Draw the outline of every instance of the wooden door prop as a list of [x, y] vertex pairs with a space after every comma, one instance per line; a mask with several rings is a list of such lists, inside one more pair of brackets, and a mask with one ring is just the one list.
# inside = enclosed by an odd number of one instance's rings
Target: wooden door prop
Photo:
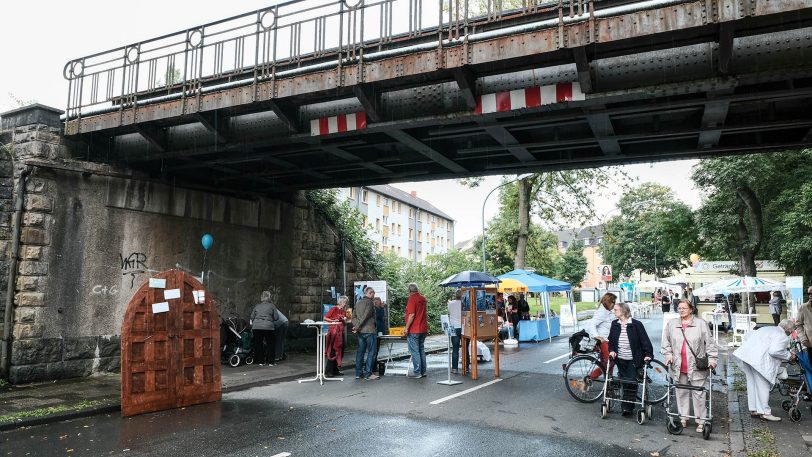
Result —
[[199, 281], [188, 273], [178, 270], [170, 270], [158, 274], [142, 285], [129, 302], [122, 324], [121, 338], [121, 408], [123, 417], [221, 400], [221, 382], [219, 317], [212, 298]]
[[[478, 380], [478, 363], [476, 341], [494, 341], [494, 354], [493, 358], [495, 377], [500, 377], [498, 327], [498, 321], [495, 300], [495, 288], [491, 293], [484, 288], [463, 288], [462, 305], [462, 347], [471, 350], [471, 380]], [[463, 375], [467, 374], [468, 351], [463, 350], [462, 359], [462, 371]], [[466, 301], [468, 310], [466, 312]]]

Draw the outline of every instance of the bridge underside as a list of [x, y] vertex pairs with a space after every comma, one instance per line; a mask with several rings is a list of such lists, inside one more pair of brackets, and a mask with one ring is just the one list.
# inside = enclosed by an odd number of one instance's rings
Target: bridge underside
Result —
[[[455, 49], [421, 51], [359, 64], [365, 77], [352, 79], [359, 66], [333, 68], [240, 87], [224, 88], [197, 97], [148, 103], [131, 108], [66, 120], [66, 129], [84, 158], [122, 164], [159, 178], [252, 194], [265, 194], [296, 189], [578, 168], [808, 147], [812, 142], [812, 19], [809, 7], [787, 13], [765, 14], [717, 23], [664, 26], [654, 19], [648, 29], [627, 27], [625, 38], [592, 40], [540, 50], [538, 43], [546, 40], [544, 31], [518, 33], [486, 42], [491, 56], [477, 62], [475, 44], [457, 61], [449, 53]], [[619, 22], [640, 18], [630, 15], [595, 25], [594, 37]], [[698, 2], [669, 7], [669, 18], [674, 9], [705, 4]]]

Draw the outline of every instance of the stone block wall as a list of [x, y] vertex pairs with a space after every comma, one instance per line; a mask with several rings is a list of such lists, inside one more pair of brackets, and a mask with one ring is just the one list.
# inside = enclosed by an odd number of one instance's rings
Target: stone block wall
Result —
[[[343, 286], [341, 245], [334, 229], [316, 212], [301, 192], [275, 198], [244, 199], [176, 187], [128, 176], [128, 170], [74, 160], [57, 128], [45, 122], [6, 129], [5, 142], [14, 153], [17, 176], [28, 165], [15, 284], [10, 382], [21, 383], [90, 375], [95, 372], [120, 370], [120, 326], [130, 297], [154, 273], [176, 267], [199, 275], [205, 262], [199, 242], [202, 233], [212, 233], [216, 242], [205, 258], [206, 283], [222, 317], [235, 313], [247, 319], [262, 290], [272, 290], [280, 310], [291, 320], [289, 339], [303, 338], [297, 345], [315, 345], [311, 334], [303, 331], [296, 323], [321, 317], [321, 304], [330, 302], [329, 288]], [[5, 254], [0, 261], [0, 289], [7, 284], [9, 252], [11, 198], [12, 166], [0, 160], [0, 246]], [[358, 276], [351, 253], [346, 254], [347, 285]]]

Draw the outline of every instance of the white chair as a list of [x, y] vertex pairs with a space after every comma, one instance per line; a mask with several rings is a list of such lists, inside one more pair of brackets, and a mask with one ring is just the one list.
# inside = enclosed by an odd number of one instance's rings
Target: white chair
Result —
[[731, 340], [731, 344], [735, 346], [742, 343], [744, 337], [754, 326], [750, 318], [751, 316], [747, 314], [734, 313], [732, 314], [733, 320], [733, 334]]

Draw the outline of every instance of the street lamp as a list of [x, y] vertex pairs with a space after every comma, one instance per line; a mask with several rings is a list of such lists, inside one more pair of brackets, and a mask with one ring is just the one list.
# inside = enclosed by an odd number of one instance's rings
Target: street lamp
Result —
[[486, 242], [485, 217], [485, 206], [488, 199], [493, 192], [500, 188], [513, 183], [533, 176], [533, 173], [525, 173], [510, 181], [501, 184], [496, 187], [489, 192], [483, 202], [482, 209], [482, 271], [487, 273], [486, 266], [486, 250], [485, 246]]

